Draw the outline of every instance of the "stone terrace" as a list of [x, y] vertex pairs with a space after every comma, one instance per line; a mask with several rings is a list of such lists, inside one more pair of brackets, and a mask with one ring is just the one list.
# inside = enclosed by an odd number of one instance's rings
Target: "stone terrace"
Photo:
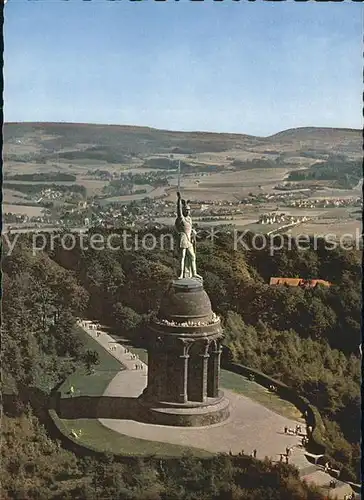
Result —
[[[99, 419], [102, 424], [112, 430], [133, 437], [153, 441], [164, 442], [198, 448], [214, 453], [223, 452], [236, 454], [243, 451], [248, 455], [256, 448], [258, 459], [269, 458], [274, 461], [280, 460], [280, 454], [284, 454], [287, 446], [291, 449], [290, 463], [299, 469], [302, 479], [323, 486], [329, 495], [341, 499], [352, 492], [351, 487], [344, 483], [337, 481], [337, 488], [330, 491], [326, 489], [332, 477], [308, 461], [300, 444], [301, 438], [305, 431], [300, 436], [285, 434], [284, 427], [293, 428], [298, 424], [303, 423], [282, 416], [254, 401], [242, 395], [229, 390], [223, 390], [230, 401], [230, 416], [226, 421], [206, 427], [176, 427], [142, 423], [134, 420], [119, 419]], [[119, 373], [112, 379], [103, 396], [139, 397], [147, 383], [147, 365], [133, 355], [126, 347], [119, 344], [108, 334], [91, 322], [82, 320], [79, 325], [127, 368]], [[139, 369], [134, 368], [137, 363]]]

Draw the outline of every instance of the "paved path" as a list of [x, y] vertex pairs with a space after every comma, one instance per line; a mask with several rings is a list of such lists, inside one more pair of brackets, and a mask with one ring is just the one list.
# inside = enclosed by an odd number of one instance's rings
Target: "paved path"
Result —
[[[285, 453], [285, 447], [297, 446], [300, 438], [294, 435], [284, 435], [283, 430], [285, 425], [293, 425], [292, 421], [275, 413], [259, 404], [241, 395], [225, 390], [225, 394], [230, 402], [230, 417], [226, 421], [209, 426], [188, 428], [184, 427], [176, 427], [153, 424], [153, 425], [130, 420], [101, 419], [101, 423], [114, 430], [136, 438], [158, 441], [195, 447], [215, 453], [220, 452], [230, 452], [237, 454], [243, 450], [248, 454], [257, 449], [257, 457], [262, 459], [266, 456], [275, 461], [279, 459], [279, 453]], [[107, 389], [108, 395], [115, 396], [120, 394], [120, 390], [123, 386], [123, 373], [119, 373], [113, 380]], [[135, 396], [139, 395], [146, 383], [136, 386]], [[293, 462], [295, 457], [302, 450], [294, 449], [292, 456]]]
[[[314, 484], [321, 487], [324, 492], [331, 498], [344, 499], [346, 495], [351, 495], [353, 491], [349, 484], [336, 480], [337, 486], [334, 488], [330, 488], [330, 482], [333, 478], [322, 470], [316, 470], [310, 474], [301, 476], [301, 480], [303, 480], [309, 484], [310, 483]], [[358, 496], [354, 498], [360, 498]]]
[[[242, 451], [249, 455], [256, 448], [257, 458], [262, 459], [268, 457], [274, 461], [280, 461], [280, 454], [285, 454], [286, 447], [292, 448], [289, 462], [297, 467], [301, 472], [301, 479], [324, 487], [325, 492], [330, 491], [328, 487], [332, 477], [323, 471], [320, 466], [316, 466], [307, 460], [305, 452], [300, 443], [302, 437], [283, 433], [284, 427], [293, 428], [300, 423], [277, 414], [264, 406], [242, 395], [229, 390], [223, 390], [230, 401], [230, 417], [226, 421], [210, 426], [186, 428], [143, 423], [132, 420], [116, 419], [98, 419], [104, 426], [122, 434], [141, 439], [164, 442], [198, 448], [215, 453], [220, 452], [231, 452], [236, 454]], [[80, 320], [79, 325], [123, 365], [125, 369], [121, 371], [112, 379], [105, 392], [104, 396], [113, 396], [138, 397], [147, 385], [147, 365], [129, 351], [128, 347], [118, 343], [97, 324], [86, 320]], [[341, 499], [352, 492], [351, 487], [344, 483], [337, 481], [338, 486], [329, 493]], [[137, 364], [141, 369], [136, 369]]]
[[99, 324], [86, 320], [81, 320], [77, 323], [104, 348], [123, 365], [124, 369], [117, 374], [112, 380], [104, 393], [105, 396], [113, 396], [138, 397], [146, 386], [147, 382], [147, 365], [131, 352], [127, 346], [117, 343], [114, 338], [105, 332]]

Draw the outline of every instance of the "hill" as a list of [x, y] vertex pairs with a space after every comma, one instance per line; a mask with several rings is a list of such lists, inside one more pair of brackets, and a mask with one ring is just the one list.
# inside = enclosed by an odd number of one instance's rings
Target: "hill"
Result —
[[45, 163], [52, 161], [78, 162], [82, 160], [105, 161], [109, 163], [126, 163], [132, 158], [144, 159], [149, 156], [160, 154], [168, 155], [175, 154], [186, 156], [200, 155], [206, 153], [224, 153], [223, 161], [228, 158], [224, 155], [234, 154], [234, 158], [256, 157], [254, 158], [282, 155], [307, 159], [307, 153], [313, 155], [343, 154], [353, 159], [358, 159], [362, 153], [362, 139], [360, 130], [323, 128], [301, 128], [286, 130], [269, 137], [259, 137], [243, 134], [214, 133], [206, 132], [186, 132], [162, 130], [146, 127], [119, 125], [107, 125], [64, 123], [4, 123], [4, 156], [7, 161]]
[[237, 134], [223, 134], [199, 132], [178, 132], [142, 127], [130, 126], [59, 123], [7, 123], [4, 127], [5, 147], [14, 146], [10, 149], [18, 149], [19, 145], [31, 148], [38, 147], [46, 154], [70, 149], [83, 150], [97, 146], [102, 146], [106, 149], [117, 149], [128, 154], [132, 153], [143, 155], [148, 155], [158, 153], [171, 153], [177, 148], [187, 153], [192, 153], [208, 151], [224, 151], [235, 147], [252, 146], [258, 142], [260, 138]]
[[299, 128], [293, 128], [282, 131], [273, 135], [269, 136], [269, 139], [282, 139], [291, 138], [295, 140], [306, 140], [325, 139], [333, 141], [334, 140], [344, 140], [350, 138], [357, 138], [361, 133], [361, 131], [357, 129], [341, 128], [319, 127], [301, 127]]

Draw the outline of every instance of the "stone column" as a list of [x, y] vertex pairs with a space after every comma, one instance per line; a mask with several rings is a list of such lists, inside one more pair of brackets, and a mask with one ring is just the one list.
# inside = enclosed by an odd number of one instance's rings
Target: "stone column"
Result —
[[202, 392], [201, 397], [201, 401], [205, 402], [207, 398], [207, 391], [208, 371], [208, 363], [209, 357], [210, 357], [208, 353], [205, 353], [200, 355], [200, 356], [202, 360], [202, 375], [201, 380], [202, 378], [202, 386], [201, 388]]
[[181, 361], [181, 363], [179, 363], [180, 368], [181, 366], [180, 373], [181, 374], [180, 381], [179, 402], [184, 403], [188, 402], [188, 394], [187, 390], [188, 384], [188, 365], [189, 355], [184, 353], [178, 357]]

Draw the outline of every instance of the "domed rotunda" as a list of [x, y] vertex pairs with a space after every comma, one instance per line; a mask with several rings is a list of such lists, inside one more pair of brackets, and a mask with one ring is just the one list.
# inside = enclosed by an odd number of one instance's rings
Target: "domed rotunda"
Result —
[[159, 311], [156, 317], [149, 326], [148, 367], [148, 384], [139, 399], [144, 411], [142, 413], [147, 421], [164, 425], [187, 426], [202, 426], [224, 421], [229, 415], [229, 403], [219, 388], [221, 345], [223, 334], [219, 317], [212, 311], [210, 299], [203, 287], [202, 281], [189, 278], [182, 278], [172, 282], [161, 300]]

